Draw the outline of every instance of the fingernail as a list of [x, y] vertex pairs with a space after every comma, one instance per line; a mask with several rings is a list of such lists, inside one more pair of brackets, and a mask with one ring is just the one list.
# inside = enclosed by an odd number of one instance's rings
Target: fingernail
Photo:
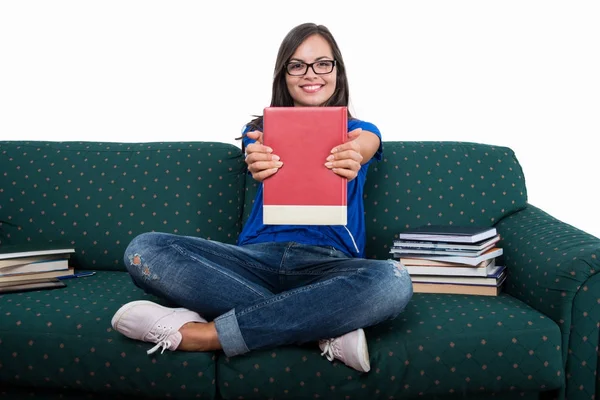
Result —
[[273, 151], [272, 148], [268, 147], [265, 148], [266, 152], [271, 153]]
[[333, 165], [333, 163], [332, 162], [328, 162], [324, 164], [327, 168], [331, 168]]
[[275, 164], [277, 168], [279, 168], [284, 164], [281, 162], [276, 162]]
[[331, 150], [331, 153], [336, 153], [338, 151], [337, 148], [335, 148]]
[[335, 157], [332, 155], [329, 156], [325, 159], [328, 161], [333, 161]]
[[278, 168], [272, 168], [272, 172], [277, 172], [278, 170]]
[[272, 155], [272, 160], [275, 161], [279, 161], [280, 159], [280, 157], [276, 155]]

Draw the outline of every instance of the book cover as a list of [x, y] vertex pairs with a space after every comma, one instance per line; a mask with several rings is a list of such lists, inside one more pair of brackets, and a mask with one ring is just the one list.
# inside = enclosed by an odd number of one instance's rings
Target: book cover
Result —
[[485, 249], [496, 243], [500, 240], [500, 235], [496, 235], [491, 238], [477, 243], [478, 244], [450, 243], [431, 241], [405, 240], [394, 240], [394, 248], [409, 248], [438, 249], [461, 250], [468, 250], [477, 251]]
[[20, 265], [5, 267], [0, 269], [0, 277], [42, 272], [57, 271], [66, 271], [69, 266], [68, 262], [68, 258], [61, 258], [63, 259], [58, 259], [42, 261], [38, 261], [31, 263]]
[[345, 142], [347, 138], [347, 107], [266, 107], [264, 111], [263, 143], [273, 149], [274, 154], [278, 155], [283, 163], [278, 172], [263, 181], [263, 223], [275, 225], [287, 224], [294, 225], [347, 225], [347, 179], [337, 175], [324, 165], [333, 148]]
[[415, 256], [434, 255], [457, 256], [472, 257], [476, 257], [481, 255], [495, 246], [492, 244], [487, 247], [480, 250], [476, 250], [437, 248], [432, 249], [430, 248], [401, 248], [393, 247], [389, 252], [395, 254], [402, 256], [403, 255]]
[[42, 245], [22, 244], [24, 245], [4, 245], [0, 246], [0, 260], [6, 260], [15, 258], [39, 256], [41, 255], [64, 254], [74, 253], [76, 249], [65, 246], [48, 244]]
[[454, 276], [481, 277], [486, 277], [494, 271], [496, 266], [495, 258], [490, 260], [486, 260], [487, 265], [481, 267], [473, 266], [455, 266], [458, 264], [449, 264], [446, 266], [431, 266], [425, 265], [421, 266], [417, 265], [405, 265], [405, 267], [411, 276], [416, 275]]
[[399, 260], [403, 265], [408, 266], [445, 267], [450, 267], [455, 268], [462, 267], [470, 269], [485, 267], [489, 265], [490, 263], [495, 262], [495, 258], [485, 260], [478, 264], [474, 266], [463, 264], [451, 262], [429, 260], [424, 258], [402, 257], [395, 256], [394, 258]]
[[0, 284], [7, 282], [28, 281], [38, 279], [55, 278], [61, 276], [74, 274], [74, 267], [70, 267], [66, 270], [51, 271], [45, 272], [41, 272], [22, 274], [15, 275], [5, 276], [0, 277]]
[[504, 278], [495, 285], [486, 286], [482, 285], [447, 284], [443, 283], [413, 283], [413, 292], [418, 293], [452, 294], [477, 295], [496, 296], [500, 294], [505, 278]]
[[451, 262], [459, 264], [464, 264], [474, 266], [486, 260], [497, 257], [503, 254], [503, 249], [501, 248], [495, 247], [490, 249], [484, 253], [476, 257], [454, 256], [425, 255], [421, 255], [420, 258], [429, 259], [429, 260], [438, 261]]
[[0, 259], [0, 274], [4, 268], [16, 267], [36, 263], [41, 263], [61, 259], [67, 259], [70, 257], [70, 253], [65, 254], [57, 254], [45, 255], [26, 257], [11, 258], [5, 259]]
[[[51, 281], [58, 280], [58, 278], [40, 278], [38, 279], [33, 279], [25, 281], [28, 283], [43, 283]], [[9, 282], [0, 282], [0, 287], [6, 287], [11, 286], [20, 285], [24, 283], [23, 281], [13, 281]]]
[[0, 294], [31, 291], [36, 290], [57, 288], [66, 287], [65, 283], [55, 278], [51, 279], [39, 280], [21, 283], [17, 283], [9, 285], [4, 285], [0, 286]]
[[492, 237], [497, 235], [496, 229], [492, 227], [472, 226], [461, 226], [449, 225], [445, 226], [435, 225], [427, 225], [404, 231], [399, 234], [399, 239], [417, 240], [426, 241], [437, 241], [463, 243], [475, 243]]
[[411, 274], [411, 279], [414, 284], [416, 282], [421, 283], [447, 283], [454, 284], [477, 285], [491, 285], [496, 286], [499, 280], [503, 279], [506, 272], [505, 266], [494, 266], [486, 276], [469, 276], [441, 275], [415, 275]]

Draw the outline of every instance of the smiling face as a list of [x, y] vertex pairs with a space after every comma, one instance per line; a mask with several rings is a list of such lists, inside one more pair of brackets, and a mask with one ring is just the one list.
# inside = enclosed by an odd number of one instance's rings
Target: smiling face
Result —
[[[308, 68], [306, 74], [302, 76], [292, 76], [287, 73], [285, 78], [288, 91], [293, 100], [295, 106], [320, 106], [330, 99], [336, 89], [337, 67], [334, 67], [332, 73], [316, 75], [312, 68]], [[300, 62], [308, 64], [323, 60], [334, 60], [331, 46], [321, 35], [315, 34], [310, 36], [302, 42], [290, 58], [288, 62]]]

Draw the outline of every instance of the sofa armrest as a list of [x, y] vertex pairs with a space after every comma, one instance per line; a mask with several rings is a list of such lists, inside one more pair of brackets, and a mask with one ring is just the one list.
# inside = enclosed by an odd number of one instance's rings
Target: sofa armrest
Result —
[[562, 334], [562, 346], [567, 382], [566, 394], [568, 399], [579, 398], [592, 399], [596, 389], [596, 380], [598, 365], [598, 347], [600, 322], [600, 239], [561, 221], [531, 204], [525, 208], [503, 219], [497, 223], [496, 227], [502, 239], [499, 245], [504, 249], [503, 261], [509, 271], [505, 291], [530, 305], [554, 320], [560, 327]]

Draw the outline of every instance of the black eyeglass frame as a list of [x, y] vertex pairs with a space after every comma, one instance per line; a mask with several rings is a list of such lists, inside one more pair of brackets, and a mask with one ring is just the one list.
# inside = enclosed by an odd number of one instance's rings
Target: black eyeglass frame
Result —
[[[293, 76], [305, 76], [308, 71], [310, 67], [316, 75], [324, 75], [332, 73], [337, 64], [337, 60], [330, 60], [319, 60], [312, 63], [306, 63], [298, 61], [292, 61], [285, 64], [285, 70], [288, 75]], [[292, 64], [301, 64], [305, 65], [305, 71], [301, 74], [293, 74], [288, 70], [288, 66]], [[323, 62], [331, 62], [332, 64], [331, 69], [327, 72], [317, 72], [314, 67], [314, 65]]]

